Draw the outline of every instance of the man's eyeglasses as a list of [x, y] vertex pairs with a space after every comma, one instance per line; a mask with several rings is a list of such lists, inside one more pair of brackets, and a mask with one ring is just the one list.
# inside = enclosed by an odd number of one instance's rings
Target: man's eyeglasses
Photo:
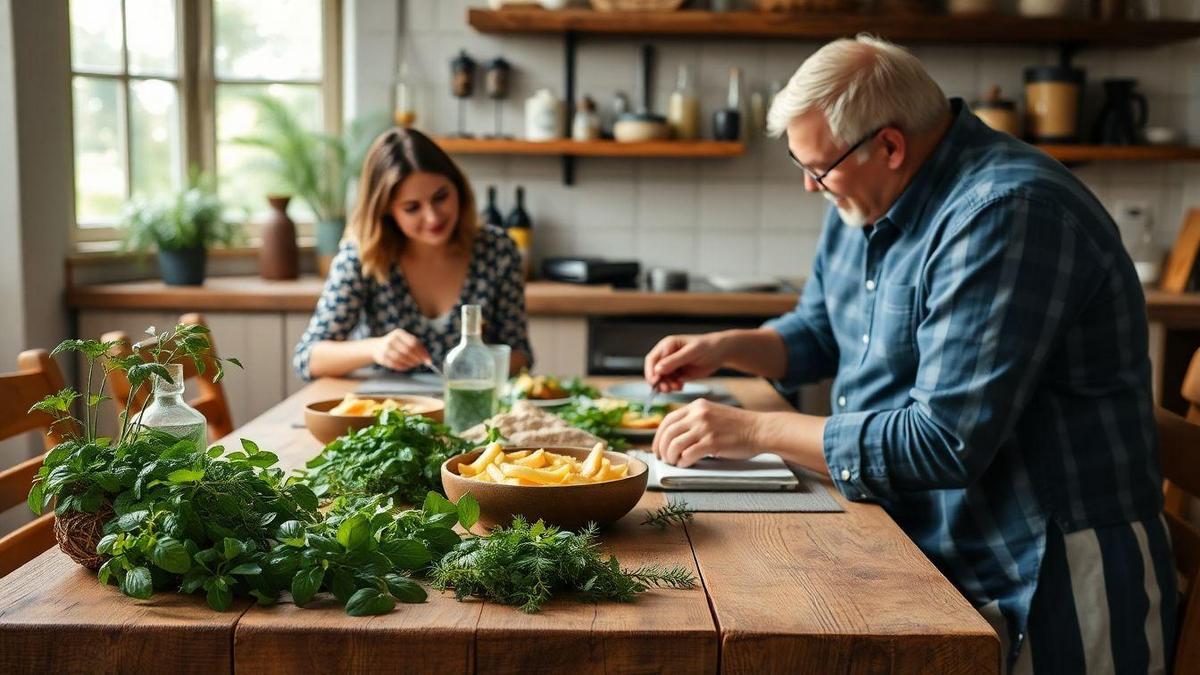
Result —
[[793, 164], [802, 170], [816, 183], [824, 190], [829, 190], [824, 184], [822, 180], [826, 177], [861, 146], [865, 143], [873, 139], [884, 127], [878, 127], [867, 134], [848, 149], [839, 157], [824, 171], [819, 174], [805, 165], [797, 159], [790, 149], [787, 150], [789, 158]]

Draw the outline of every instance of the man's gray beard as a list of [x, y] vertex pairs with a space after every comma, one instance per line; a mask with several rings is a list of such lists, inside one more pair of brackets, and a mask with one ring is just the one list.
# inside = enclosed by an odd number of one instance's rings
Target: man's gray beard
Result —
[[844, 209], [837, 205], [837, 198], [827, 191], [822, 191], [823, 197], [834, 206], [844, 224], [849, 227], [858, 228], [862, 228], [867, 224], [865, 216], [860, 213], [846, 209]]

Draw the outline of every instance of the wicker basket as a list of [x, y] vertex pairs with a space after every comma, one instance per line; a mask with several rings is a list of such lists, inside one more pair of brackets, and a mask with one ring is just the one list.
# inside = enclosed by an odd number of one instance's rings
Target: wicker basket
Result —
[[648, 12], [665, 12], [678, 10], [686, 0], [590, 0], [593, 9], [598, 11], [611, 12], [643, 11]]
[[759, 11], [767, 12], [796, 13], [850, 13], [858, 10], [859, 0], [756, 0]]
[[93, 571], [99, 570], [108, 557], [95, 552], [103, 533], [104, 526], [114, 515], [112, 509], [106, 504], [96, 513], [71, 512], [55, 518], [54, 529], [56, 539], [61, 550], [77, 563]]

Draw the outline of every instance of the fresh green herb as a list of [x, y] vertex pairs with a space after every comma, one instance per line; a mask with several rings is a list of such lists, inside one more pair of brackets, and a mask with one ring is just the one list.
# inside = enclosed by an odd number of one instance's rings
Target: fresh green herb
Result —
[[695, 512], [685, 500], [668, 500], [666, 505], [648, 513], [646, 519], [640, 524], [649, 525], [655, 525], [661, 529], [671, 525], [685, 525], [694, 519]]
[[599, 407], [593, 399], [586, 397], [574, 397], [568, 404], [554, 410], [555, 414], [571, 425], [594, 435], [606, 441], [610, 449], [619, 450], [629, 447], [626, 439], [615, 431], [621, 424], [623, 415], [628, 409], [627, 405], [608, 407]]
[[602, 394], [598, 389], [587, 384], [578, 376], [567, 382], [564, 388], [571, 397], [585, 397], [593, 399], [600, 398]]
[[471, 449], [471, 444], [453, 435], [448, 427], [421, 416], [405, 414], [401, 411], [384, 411], [375, 424], [338, 439], [328, 445], [321, 454], [309, 461], [301, 478], [320, 497], [350, 494], [391, 496], [404, 503], [418, 503], [430, 491], [441, 491], [440, 466], [447, 458]]
[[510, 527], [497, 529], [485, 537], [469, 537], [433, 567], [432, 576], [434, 587], [441, 589], [453, 589], [458, 600], [473, 596], [503, 604], [514, 605], [527, 612], [537, 612], [543, 604], [559, 593], [572, 592], [590, 601], [611, 600], [629, 602], [651, 587], [694, 588], [696, 580], [690, 571], [680, 566], [667, 567], [648, 565], [632, 570], [623, 570], [615, 557], [604, 558], [598, 549], [595, 526], [589, 526], [577, 534], [538, 522], [531, 525], [521, 517], [516, 517]]

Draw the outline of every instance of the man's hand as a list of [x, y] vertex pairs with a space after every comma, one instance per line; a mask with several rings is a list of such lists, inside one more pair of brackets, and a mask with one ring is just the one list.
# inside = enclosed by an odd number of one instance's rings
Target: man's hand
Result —
[[401, 329], [396, 329], [381, 337], [371, 339], [371, 351], [373, 361], [380, 366], [401, 371], [413, 369], [431, 360], [429, 353], [417, 338], [410, 333]]
[[650, 384], [658, 383], [658, 390], [663, 392], [680, 390], [685, 382], [710, 376], [723, 365], [725, 355], [723, 341], [719, 334], [704, 334], [700, 335], [671, 335], [660, 340], [647, 355], [644, 361], [644, 376]]
[[763, 452], [752, 441], [759, 413], [716, 403], [705, 399], [700, 399], [668, 414], [658, 428], [652, 446], [655, 455], [670, 464], [685, 468], [708, 456], [730, 459], [747, 459]]

